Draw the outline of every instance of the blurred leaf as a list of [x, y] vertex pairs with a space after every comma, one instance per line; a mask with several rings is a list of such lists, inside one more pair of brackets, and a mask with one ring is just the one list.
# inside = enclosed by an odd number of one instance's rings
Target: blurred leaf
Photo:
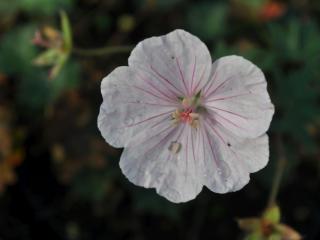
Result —
[[41, 15], [39, 14], [49, 15], [53, 14], [62, 8], [68, 8], [72, 6], [73, 0], [9, 0], [1, 0], [0, 3], [0, 13], [7, 13], [5, 14], [16, 12], [21, 10], [29, 13], [32, 14]]
[[243, 239], [246, 240], [262, 240], [261, 234], [257, 233], [253, 233], [248, 235]]
[[247, 5], [247, 6], [256, 10], [261, 8], [266, 2], [268, 0], [232, 0], [235, 2]]
[[267, 42], [274, 55], [274, 68], [270, 68], [269, 70], [274, 81], [273, 98], [277, 107], [278, 117], [274, 119], [272, 126], [272, 130], [280, 132], [293, 138], [299, 144], [304, 146], [304, 150], [309, 153], [314, 153], [317, 148], [315, 140], [308, 131], [308, 127], [315, 122], [320, 113], [319, 99], [320, 81], [319, 83], [320, 70], [318, 66], [320, 55], [320, 39], [320, 34], [318, 26], [314, 23], [310, 21], [303, 21], [295, 18], [283, 24], [275, 23], [269, 25]]
[[28, 25], [16, 28], [9, 32], [4, 35], [0, 44], [0, 71], [9, 74], [23, 74], [29, 72], [34, 71], [35, 67], [32, 66], [32, 59], [36, 57], [37, 52], [36, 48], [32, 44], [31, 40], [33, 36], [36, 29], [34, 25]]
[[251, 61], [265, 72], [270, 70], [274, 67], [275, 63], [275, 57], [274, 53], [260, 48], [255, 46], [252, 46], [249, 48], [241, 50], [239, 46], [229, 46], [223, 41], [218, 41], [216, 45], [212, 54], [213, 58], [217, 59], [224, 56], [231, 55], [239, 55], [244, 57]]
[[33, 71], [35, 72], [27, 72], [25, 75], [21, 76], [15, 97], [18, 103], [24, 111], [32, 116], [33, 112], [40, 110], [49, 103], [49, 94], [50, 90], [47, 82], [46, 81], [47, 77], [45, 72]]
[[266, 39], [270, 46], [277, 54], [280, 59], [284, 60], [299, 61], [303, 60], [308, 61], [313, 60], [315, 56], [319, 56], [320, 52], [320, 45], [318, 44], [320, 40], [320, 35], [319, 28], [313, 22], [309, 21], [303, 22], [298, 19], [291, 19], [290, 21], [284, 24], [275, 23], [269, 24]]
[[59, 74], [55, 79], [49, 81], [49, 85], [51, 90], [51, 95], [50, 95], [52, 100], [56, 99], [61, 93], [62, 92], [66, 90], [76, 88], [79, 84], [80, 78], [81, 80], [80, 73], [80, 66], [74, 61], [68, 61]]
[[48, 66], [53, 65], [56, 61], [57, 57], [59, 56], [59, 52], [54, 49], [48, 49], [48, 50], [42, 53], [36, 57], [33, 61], [34, 64], [38, 66]]
[[64, 11], [61, 11], [60, 14], [61, 27], [62, 31], [63, 41], [63, 50], [67, 52], [70, 52], [72, 48], [72, 30], [69, 19], [67, 15]]
[[10, 15], [16, 12], [19, 7], [19, 1], [15, 0], [10, 1], [2, 0], [0, 2], [0, 13], [3, 14], [5, 13], [6, 15]]
[[188, 13], [188, 24], [192, 32], [200, 37], [205, 40], [214, 38], [220, 36], [225, 33], [226, 29], [226, 22], [227, 12], [228, 8], [226, 4], [222, 3], [214, 3], [205, 2], [201, 3], [197, 3], [191, 7]]
[[150, 8], [154, 8], [158, 9], [167, 10], [173, 7], [177, 4], [181, 2], [183, 2], [183, 0], [134, 0], [134, 2], [138, 8], [146, 7]]
[[22, 9], [31, 13], [36, 14], [42, 13], [45, 14], [53, 14], [57, 11], [62, 8], [67, 8], [71, 6], [73, 1], [74, 0], [53, 0], [55, 1], [49, 0], [20, 0], [20, 5]]

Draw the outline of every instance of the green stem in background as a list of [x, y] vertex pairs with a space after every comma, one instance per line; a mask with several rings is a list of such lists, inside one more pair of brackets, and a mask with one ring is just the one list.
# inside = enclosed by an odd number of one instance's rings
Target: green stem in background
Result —
[[276, 204], [276, 201], [277, 195], [279, 191], [281, 181], [285, 168], [287, 161], [285, 154], [285, 151], [281, 137], [282, 136], [277, 136], [276, 142], [277, 146], [278, 156], [274, 179], [273, 180], [272, 187], [269, 198], [268, 203], [268, 207], [270, 207]]
[[94, 56], [107, 56], [115, 54], [123, 53], [127, 53], [131, 51], [133, 48], [133, 46], [109, 46], [100, 48], [92, 49], [87, 49], [73, 48], [72, 51], [75, 54], [81, 56], [87, 56], [89, 57]]

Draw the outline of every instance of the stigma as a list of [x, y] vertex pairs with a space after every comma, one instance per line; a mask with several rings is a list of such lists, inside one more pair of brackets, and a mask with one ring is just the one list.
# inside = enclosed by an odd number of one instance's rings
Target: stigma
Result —
[[177, 109], [174, 113], [173, 111], [172, 116], [174, 124], [184, 123], [189, 125], [194, 128], [197, 128], [199, 124], [199, 114], [195, 112], [194, 113], [192, 108], [187, 108], [185, 109]]
[[200, 118], [199, 112], [202, 112], [201, 99], [200, 101], [201, 96], [201, 92], [200, 90], [197, 94], [192, 97], [179, 97], [178, 99], [180, 100], [181, 106], [180, 108], [176, 109], [176, 111], [172, 113], [172, 119], [174, 124], [176, 125], [180, 123], [188, 124], [192, 127], [194, 128], [198, 128], [199, 124], [199, 116]]

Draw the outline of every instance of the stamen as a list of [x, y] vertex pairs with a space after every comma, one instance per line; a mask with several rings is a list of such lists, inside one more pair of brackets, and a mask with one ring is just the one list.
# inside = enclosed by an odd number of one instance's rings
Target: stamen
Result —
[[183, 123], [187, 123], [194, 128], [197, 128], [199, 124], [199, 111], [197, 110], [201, 110], [201, 100], [200, 102], [201, 95], [201, 91], [199, 91], [195, 96], [191, 97], [178, 97], [181, 103], [182, 107], [182, 109], [178, 109], [174, 112], [172, 113], [172, 117], [174, 124]]

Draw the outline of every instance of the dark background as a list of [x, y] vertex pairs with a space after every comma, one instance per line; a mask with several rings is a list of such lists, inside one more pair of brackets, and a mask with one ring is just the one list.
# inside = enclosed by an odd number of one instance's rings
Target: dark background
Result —
[[[284, 154], [287, 161], [278, 199], [282, 214], [282, 221], [301, 233], [304, 239], [313, 240], [320, 239], [320, 151], [319, 144], [320, 116], [319, 100], [320, 96], [320, 2], [316, 0], [295, 0], [278, 2], [262, 0], [201, 1], [161, 0], [0, 0], [0, 239], [47, 240], [146, 239], [242, 239], [244, 235], [237, 225], [236, 218], [258, 216], [266, 206], [274, 175], [276, 163], [280, 156], [275, 143], [275, 138], [280, 138], [285, 148]], [[60, 29], [59, 12], [63, 8], [70, 18], [75, 47], [88, 49], [106, 46], [133, 45], [150, 36], [165, 34], [177, 28], [182, 28], [201, 38], [208, 46], [214, 59], [224, 55], [237, 54], [250, 59], [265, 72], [268, 82], [268, 87], [276, 112], [269, 131], [271, 155], [269, 166], [252, 176], [250, 183], [239, 192], [220, 195], [204, 189], [195, 200], [182, 204], [172, 204], [156, 194], [154, 190], [139, 188], [128, 182], [121, 173], [118, 163], [121, 150], [113, 149], [104, 142], [96, 126], [96, 119], [101, 102], [100, 87], [101, 79], [119, 65], [126, 65], [129, 53], [95, 56], [84, 56], [73, 52], [55, 79], [48, 79], [48, 68], [32, 65], [33, 58], [45, 50], [32, 44], [32, 39], [36, 30], [48, 26]]]

